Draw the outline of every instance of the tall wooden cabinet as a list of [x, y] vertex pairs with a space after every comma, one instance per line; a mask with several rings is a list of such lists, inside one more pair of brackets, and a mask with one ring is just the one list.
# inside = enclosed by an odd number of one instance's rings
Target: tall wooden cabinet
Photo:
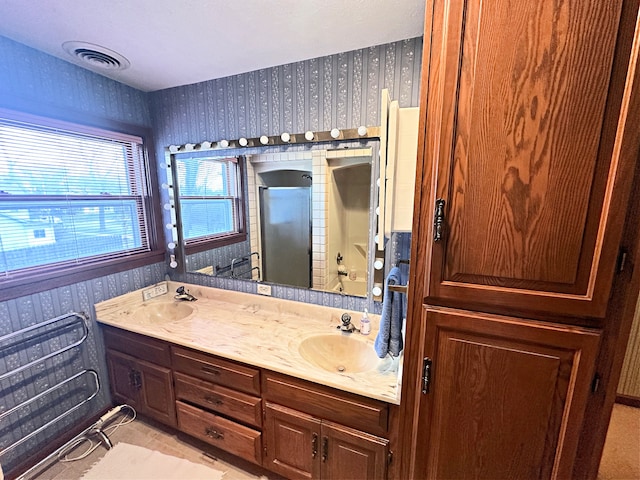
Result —
[[585, 410], [597, 382], [595, 370], [604, 327], [609, 320], [610, 297], [616, 273], [625, 267], [620, 245], [640, 140], [637, 130], [638, 1], [616, 0], [604, 2], [597, 0], [550, 2], [545, 0], [479, 1], [427, 0], [418, 159], [403, 399], [404, 445], [403, 473], [414, 478], [571, 478]]

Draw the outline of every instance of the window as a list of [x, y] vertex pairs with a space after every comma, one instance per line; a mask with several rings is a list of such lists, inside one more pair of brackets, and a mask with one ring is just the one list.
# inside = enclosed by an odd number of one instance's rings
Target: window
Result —
[[175, 170], [183, 239], [189, 253], [207, 248], [233, 243], [246, 239], [242, 174], [242, 157], [218, 158], [207, 156], [187, 156], [182, 155], [174, 157]]
[[18, 114], [0, 110], [0, 272], [6, 279], [46, 271], [55, 272], [58, 276], [70, 268], [123, 259], [130, 261], [133, 256], [147, 254], [153, 250], [152, 232], [149, 227], [153, 224], [150, 205], [150, 188], [142, 137], [91, 127]]

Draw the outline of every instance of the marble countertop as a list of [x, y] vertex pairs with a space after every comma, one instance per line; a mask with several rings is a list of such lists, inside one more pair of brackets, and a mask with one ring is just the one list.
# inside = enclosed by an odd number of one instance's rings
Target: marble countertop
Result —
[[[362, 313], [262, 296], [195, 285], [168, 282], [168, 293], [143, 302], [142, 289], [96, 304], [96, 316], [98, 322], [251, 365], [398, 405], [400, 401], [400, 382], [402, 375], [402, 356], [395, 358], [375, 359], [370, 369], [362, 372], [350, 372], [347, 364], [344, 371], [328, 371], [306, 360], [299, 352], [299, 344], [307, 338], [318, 335], [348, 335], [352, 340], [365, 343], [372, 349], [378, 330], [379, 316], [370, 314], [371, 333], [365, 336], [358, 333], [344, 334], [337, 329], [342, 313], [351, 313], [353, 323], [358, 327]], [[170, 309], [176, 303], [183, 303], [194, 309], [191, 313], [180, 319], [168, 319], [139, 312]], [[193, 302], [180, 302], [173, 299], [175, 289], [182, 285], [199, 300]]]

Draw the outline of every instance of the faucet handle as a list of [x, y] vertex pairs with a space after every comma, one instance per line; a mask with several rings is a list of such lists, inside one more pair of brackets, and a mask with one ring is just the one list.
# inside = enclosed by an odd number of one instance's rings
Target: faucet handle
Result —
[[185, 289], [184, 286], [179, 286], [176, 291], [177, 294], [181, 295], [185, 293]]
[[341, 322], [342, 320], [343, 325], [348, 326], [351, 321], [351, 317], [348, 313], [344, 313], [341, 317]]

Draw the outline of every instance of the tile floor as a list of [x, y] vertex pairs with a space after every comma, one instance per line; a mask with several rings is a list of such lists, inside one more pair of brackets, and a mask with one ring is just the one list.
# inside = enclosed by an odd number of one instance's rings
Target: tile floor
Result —
[[[165, 454], [179, 457], [194, 462], [209, 465], [225, 473], [223, 480], [259, 479], [264, 480], [281, 480], [278, 476], [249, 463], [209, 447], [203, 443], [175, 432], [157, 423], [145, 420], [137, 419], [132, 423], [121, 427], [108, 437], [115, 444], [122, 441], [158, 451]], [[599, 473], [598, 480], [640, 479], [640, 409], [617, 404], [614, 408]], [[39, 474], [38, 480], [78, 480], [83, 473], [106, 453], [105, 448], [101, 446], [84, 460], [68, 463], [54, 463], [46, 470]], [[84, 447], [80, 447], [73, 455], [81, 453]], [[204, 454], [206, 450], [213, 458]]]
[[[108, 435], [112, 443], [125, 442], [198, 463], [207, 465], [224, 472], [223, 480], [259, 479], [264, 480], [280, 480], [280, 477], [250, 463], [224, 453], [211, 447], [200, 441], [177, 433], [155, 422], [138, 418], [134, 422], [120, 427], [112, 433]], [[96, 462], [104, 456], [107, 450], [101, 445], [87, 458], [73, 462], [55, 462], [35, 478], [39, 480], [78, 480]], [[80, 455], [87, 447], [81, 446], [69, 456]]]

